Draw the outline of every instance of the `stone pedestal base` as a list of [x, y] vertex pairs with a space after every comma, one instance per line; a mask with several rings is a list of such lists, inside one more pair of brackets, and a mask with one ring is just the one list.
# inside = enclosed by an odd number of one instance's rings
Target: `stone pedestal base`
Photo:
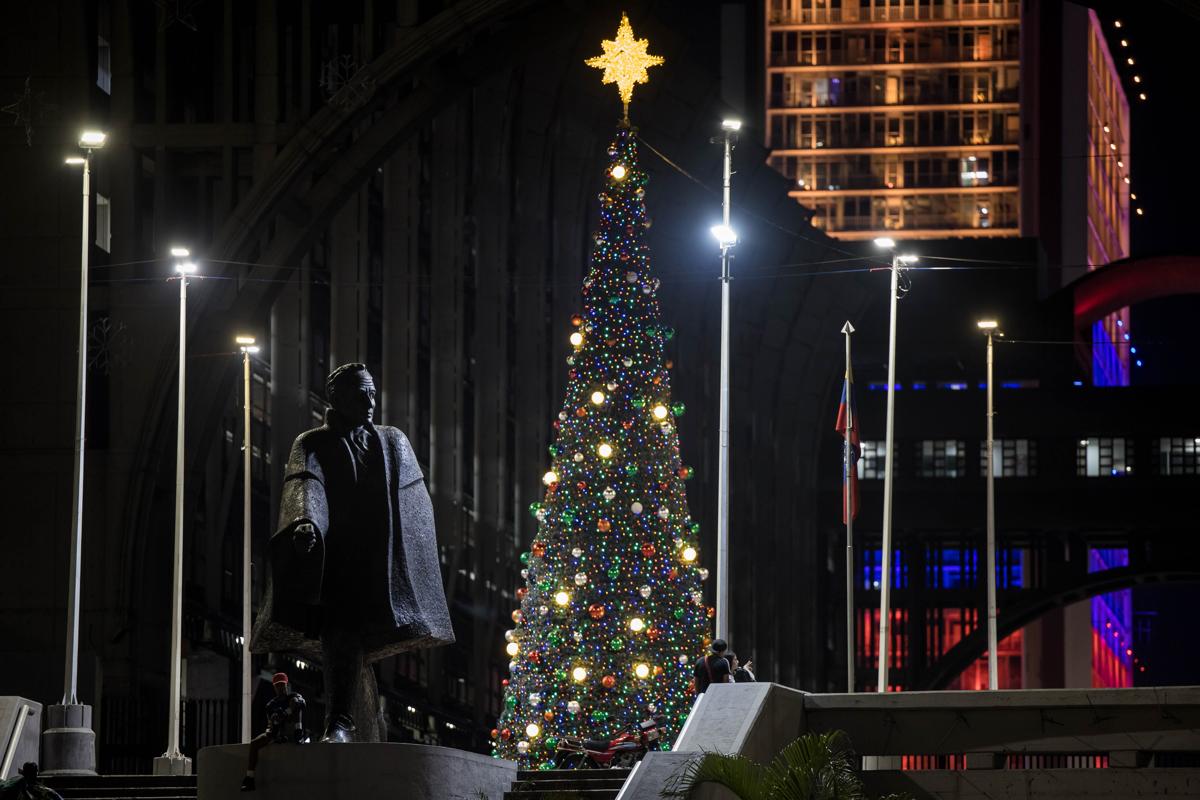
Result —
[[152, 775], [192, 775], [192, 759], [181, 754], [175, 755], [164, 755], [153, 759]]
[[[261, 751], [256, 770], [256, 791], [251, 797], [256, 800], [446, 800], [453, 798], [500, 800], [516, 778], [516, 763], [449, 748], [411, 744], [379, 743], [315, 744], [303, 745], [271, 745]], [[198, 800], [247, 800], [239, 791], [246, 769], [247, 745], [227, 745], [203, 748], [198, 755]]]
[[40, 773], [49, 776], [60, 775], [95, 775], [95, 735], [92, 729], [92, 706], [83, 704], [51, 705], [45, 709], [45, 728], [41, 735], [41, 752]]

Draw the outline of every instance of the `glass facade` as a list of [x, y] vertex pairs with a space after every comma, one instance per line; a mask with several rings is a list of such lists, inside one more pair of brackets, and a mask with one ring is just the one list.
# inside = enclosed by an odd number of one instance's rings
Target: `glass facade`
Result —
[[1019, 42], [1019, 4], [1012, 0], [767, 0], [767, 133], [771, 164], [794, 183], [789, 194], [813, 212], [813, 225], [841, 239], [862, 239], [901, 231], [906, 238], [1011, 235], [1018, 234]]
[[[1095, 12], [1089, 10], [1087, 37], [1088, 76], [1087, 85], [1087, 262], [1089, 270], [1129, 256], [1129, 214], [1130, 176], [1129, 107], [1119, 74], [1105, 40], [1101, 23]], [[1130, 352], [1132, 335], [1129, 309], [1125, 306], [1093, 324], [1093, 384], [1099, 386], [1128, 386], [1130, 382]]]

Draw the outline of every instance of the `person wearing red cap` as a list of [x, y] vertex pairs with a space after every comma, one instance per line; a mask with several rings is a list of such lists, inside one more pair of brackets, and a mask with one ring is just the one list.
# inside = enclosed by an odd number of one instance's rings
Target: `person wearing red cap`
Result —
[[[255, 773], [259, 752], [268, 745], [286, 743], [307, 744], [310, 740], [310, 734], [303, 726], [303, 712], [306, 704], [303, 696], [298, 693], [290, 691], [288, 676], [281, 671], [273, 676], [272, 683], [275, 694], [266, 705], [268, 724], [266, 731], [255, 738], [249, 744], [247, 771], [241, 786], [241, 791], [252, 791], [256, 790]], [[291, 720], [290, 731], [288, 724]]]

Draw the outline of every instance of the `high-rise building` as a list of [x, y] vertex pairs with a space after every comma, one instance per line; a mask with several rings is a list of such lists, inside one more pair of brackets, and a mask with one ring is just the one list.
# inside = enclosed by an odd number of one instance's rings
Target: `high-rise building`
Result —
[[1016, 0], [767, 0], [766, 134], [772, 165], [795, 182], [790, 194], [813, 212], [813, 225], [840, 239], [864, 239], [901, 232], [905, 238], [938, 238], [958, 236], [1011, 236], [1019, 234], [1018, 184], [1021, 113], [1018, 91], [1020, 76], [1020, 9]]

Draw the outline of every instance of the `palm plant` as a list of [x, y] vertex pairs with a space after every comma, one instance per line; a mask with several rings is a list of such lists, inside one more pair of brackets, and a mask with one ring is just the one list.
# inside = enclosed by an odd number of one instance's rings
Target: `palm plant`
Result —
[[701, 784], [710, 783], [723, 786], [741, 800], [869, 800], [860, 778], [852, 765], [849, 739], [840, 731], [825, 733], [809, 733], [791, 742], [766, 766], [743, 756], [706, 753], [700, 759], [689, 762], [662, 793], [663, 797], [684, 800], [692, 796]]

